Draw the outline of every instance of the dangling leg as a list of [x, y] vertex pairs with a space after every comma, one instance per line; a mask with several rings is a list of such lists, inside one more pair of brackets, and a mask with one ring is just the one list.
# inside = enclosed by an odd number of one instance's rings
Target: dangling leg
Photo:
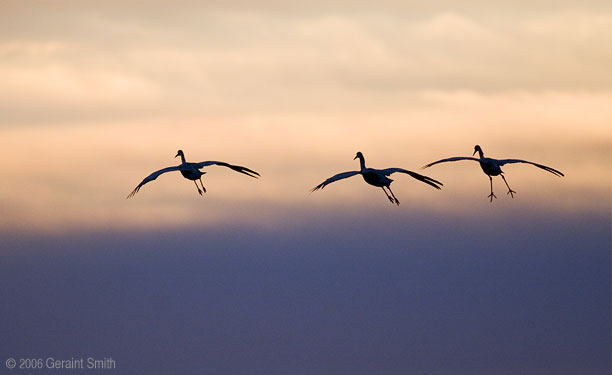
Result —
[[201, 177], [199, 180], [202, 186], [203, 192], [206, 193], [206, 188], [205, 188], [201, 179]]
[[491, 192], [489, 196], [488, 196], [490, 199], [490, 201], [491, 203], [493, 198], [497, 198], [493, 192], [492, 183], [492, 177], [490, 176], [488, 176], [490, 180], [490, 186]]
[[198, 186], [196, 181], [194, 180], [193, 179], [194, 183], [195, 184], [199, 194], [202, 195], [202, 191], [199, 186]]
[[399, 206], [400, 202], [399, 201], [394, 195], [391, 189], [390, 190], [390, 186], [391, 185], [387, 186], [387, 188], [391, 194], [393, 198], [394, 199], [396, 204]]
[[516, 191], [513, 191], [509, 186], [503, 174], [501, 174], [502, 179], [503, 179], [506, 184], [508, 188], [508, 193], [506, 194], [510, 194], [513, 199], [513, 193], [516, 193]]
[[390, 196], [384, 188], [385, 187], [381, 187], [382, 189], [385, 193], [387, 197], [390, 201], [391, 203], [395, 203], [394, 199]]

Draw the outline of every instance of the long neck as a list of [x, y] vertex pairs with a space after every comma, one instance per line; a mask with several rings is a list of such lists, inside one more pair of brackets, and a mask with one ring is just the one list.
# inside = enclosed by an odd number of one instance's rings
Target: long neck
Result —
[[479, 158], [482, 159], [484, 158], [484, 155], [482, 149], [478, 148], [480, 149], [477, 149], [478, 155], [479, 153]]
[[363, 155], [358, 155], [358, 156], [360, 163], [360, 169], [362, 170], [366, 169], [365, 162]]
[[183, 164], [186, 163], [185, 157], [183, 153], [180, 153], [181, 160]]

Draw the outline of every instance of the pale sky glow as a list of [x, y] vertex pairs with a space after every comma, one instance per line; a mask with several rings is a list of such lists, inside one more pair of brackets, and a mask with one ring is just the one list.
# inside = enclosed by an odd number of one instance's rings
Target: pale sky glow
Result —
[[[545, 12], [539, 2], [529, 11], [503, 3], [497, 9], [475, 6], [408, 7], [390, 1], [388, 11], [364, 12], [371, 5], [361, 2], [352, 11], [316, 3], [311, 10], [292, 2], [276, 12], [273, 1], [244, 8], [240, 2], [202, 6], [187, 2], [176, 9], [160, 1], [142, 13], [136, 4], [126, 8], [112, 2], [98, 8], [85, 2], [35, 8], [9, 1], [0, 22], [0, 134], [4, 156], [0, 162], [4, 180], [0, 187], [1, 229], [183, 225], [195, 219], [206, 225], [230, 221], [261, 220], [260, 211], [271, 224], [291, 212], [299, 214], [320, 206], [336, 210], [356, 205], [372, 210], [388, 209], [383, 193], [357, 179], [340, 182], [309, 196], [308, 190], [334, 173], [356, 169], [355, 151], [363, 151], [369, 166], [382, 168], [396, 166], [418, 171], [423, 164], [448, 156], [471, 155], [475, 144], [480, 144], [489, 157], [526, 159], [555, 167], [568, 175], [562, 179], [525, 165], [505, 166], [509, 183], [519, 193], [513, 201], [506, 196], [502, 179], [493, 181], [500, 209], [537, 206], [550, 211], [600, 211], [609, 206], [612, 129], [612, 11], [605, 1], [582, 7], [562, 2]], [[445, 210], [454, 215], [487, 209], [488, 180], [475, 163], [465, 162], [437, 166], [422, 172], [446, 184], [440, 193], [405, 176], [395, 176], [392, 188], [403, 204], [398, 210]], [[177, 175], [165, 175], [144, 187], [132, 201], [123, 199], [140, 180], [154, 170], [179, 163], [173, 156], [180, 147], [191, 161], [221, 160], [249, 167], [263, 173], [259, 181], [219, 168], [209, 168], [204, 180], [210, 193], [200, 199], [192, 183]]]

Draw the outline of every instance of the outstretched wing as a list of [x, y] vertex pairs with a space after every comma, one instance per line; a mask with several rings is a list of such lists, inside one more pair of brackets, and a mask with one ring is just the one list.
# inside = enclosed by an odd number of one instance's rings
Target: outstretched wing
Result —
[[395, 172], [403, 173], [407, 174], [414, 178], [431, 186], [437, 189], [441, 189], [442, 183], [436, 180], [426, 176], [407, 170], [400, 168], [389, 168], [380, 171], [386, 176], [388, 176]]
[[149, 182], [154, 180], [159, 176], [164, 173], [172, 171], [180, 170], [182, 166], [178, 165], [180, 166], [167, 167], [152, 173], [144, 179], [138, 185], [126, 198], [128, 199], [134, 196], [140, 189], [143, 185]]
[[472, 157], [452, 157], [450, 158], [442, 159], [428, 164], [422, 167], [422, 169], [424, 169], [433, 166], [433, 165], [445, 162], [450, 162], [462, 160], [467, 160], [480, 161], [479, 159]]
[[198, 169], [202, 168], [206, 166], [215, 165], [227, 167], [237, 172], [242, 173], [251, 177], [257, 178], [260, 177], [260, 174], [248, 168], [242, 166], [232, 165], [224, 162], [216, 161], [203, 161], [205, 162], [195, 163], [194, 164]]
[[523, 160], [517, 159], [503, 159], [497, 161], [500, 166], [506, 164], [519, 163], [523, 163], [530, 164], [547, 171], [555, 175], [560, 177], [565, 175], [563, 173], [557, 170], [550, 167], [535, 163]]
[[350, 172], [345, 172], [337, 174], [327, 179], [323, 182], [312, 189], [311, 188], [311, 192], [313, 192], [317, 190], [322, 189], [329, 184], [336, 181], [350, 177], [356, 175], [360, 173], [359, 171], [348, 171]]

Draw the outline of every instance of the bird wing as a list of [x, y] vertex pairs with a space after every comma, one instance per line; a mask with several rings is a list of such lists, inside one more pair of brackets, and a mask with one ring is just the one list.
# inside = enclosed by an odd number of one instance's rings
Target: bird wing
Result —
[[194, 163], [195, 167], [198, 169], [211, 165], [215, 165], [227, 167], [237, 172], [242, 173], [251, 177], [258, 178], [260, 174], [248, 168], [242, 166], [232, 165], [224, 162], [216, 161], [204, 161], [199, 163]]
[[422, 167], [422, 169], [424, 169], [432, 166], [436, 164], [446, 162], [450, 162], [462, 160], [467, 160], [480, 161], [480, 159], [472, 157], [452, 157], [450, 158], [442, 159], [428, 164]]
[[565, 175], [563, 173], [557, 170], [550, 167], [535, 163], [523, 160], [517, 159], [504, 159], [500, 160], [497, 160], [497, 163], [501, 166], [505, 164], [519, 163], [523, 163], [530, 164], [547, 171], [555, 175], [560, 177]]
[[311, 188], [311, 192], [313, 192], [317, 190], [322, 189], [329, 184], [336, 181], [350, 177], [356, 175], [360, 173], [359, 171], [348, 171], [350, 172], [345, 172], [337, 174], [327, 179], [323, 182], [312, 189]]
[[154, 180], [159, 176], [164, 173], [172, 171], [180, 170], [182, 165], [178, 165], [180, 166], [167, 167], [152, 173], [144, 179], [138, 185], [126, 198], [130, 198], [134, 196], [140, 189], [143, 185], [149, 182]]
[[436, 180], [426, 176], [407, 170], [400, 168], [389, 168], [380, 171], [386, 176], [388, 176], [395, 172], [403, 173], [407, 174], [414, 178], [431, 186], [437, 189], [441, 189], [442, 183]]

